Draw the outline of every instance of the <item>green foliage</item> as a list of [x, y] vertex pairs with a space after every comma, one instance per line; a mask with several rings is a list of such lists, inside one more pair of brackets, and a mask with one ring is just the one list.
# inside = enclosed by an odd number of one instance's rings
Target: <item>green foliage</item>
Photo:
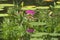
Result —
[[[55, 13], [55, 11], [53, 11], [53, 16], [51, 16], [49, 15], [49, 12], [46, 12], [50, 10], [45, 10], [45, 13], [44, 10], [41, 9], [41, 10], [36, 10], [37, 13], [33, 17], [38, 19], [34, 19], [34, 20], [32, 19], [31, 20], [27, 18], [27, 16], [24, 11], [21, 11], [20, 13], [17, 13], [17, 9], [13, 7], [13, 8], [9, 8], [8, 13], [9, 13], [8, 15], [10, 16], [6, 17], [4, 19], [3, 23], [2, 23], [2, 32], [4, 33], [2, 34], [3, 39], [5, 39], [5, 40], [10, 40], [11, 39], [11, 40], [17, 40], [20, 39], [20, 37], [24, 36], [23, 39], [25, 39], [27, 36], [26, 36], [27, 34], [24, 33], [27, 33], [26, 30], [28, 27], [33, 27], [35, 29], [35, 32], [34, 33], [36, 33], [36, 32], [47, 32], [47, 33], [53, 33], [54, 31], [55, 33], [59, 33], [60, 31], [59, 30], [60, 30], [60, 26], [56, 24], [59, 24], [59, 20], [57, 21], [57, 17], [59, 18], [59, 16], [55, 16], [55, 15], [58, 15]], [[45, 35], [45, 34], [42, 33], [41, 35], [40, 34], [35, 34], [36, 37], [43, 35], [42, 36]], [[36, 21], [36, 20], [38, 20]], [[33, 20], [33, 21], [32, 20]], [[46, 34], [47, 35], [47, 34]], [[25, 35], [25, 36], [24, 36]], [[29, 36], [28, 37], [29, 37]], [[45, 37], [45, 36], [44, 36]]]
[[[2, 35], [1, 35], [4, 40], [10, 40], [11, 39], [11, 40], [18, 40], [19, 39], [19, 40], [21, 39], [21, 40], [23, 39], [23, 40], [30, 40], [30, 36], [31, 36], [31, 34], [33, 34], [32, 36], [38, 37], [38, 36], [40, 37], [41, 35], [43, 39], [50, 40], [50, 36], [52, 35], [48, 33], [60, 33], [60, 15], [59, 14], [60, 9], [55, 9], [51, 11], [51, 10], [48, 10], [48, 9], [36, 9], [36, 10], [34, 9], [36, 11], [36, 14], [34, 16], [32, 16], [33, 18], [28, 18], [29, 16], [27, 16], [27, 14], [25, 14], [25, 11], [24, 11], [25, 9], [21, 10], [21, 8], [20, 8], [21, 7], [19, 4], [17, 4], [17, 2], [15, 2], [15, 6], [14, 7], [11, 7], [8, 9], [8, 12], [7, 12], [9, 16], [8, 17], [4, 17], [4, 19], [2, 25], [1, 24], [2, 28], [1, 29], [2, 29]], [[26, 32], [27, 28], [32, 27], [34, 29], [34, 32], [33, 33], [28, 33], [28, 32]], [[28, 7], [28, 8], [26, 8], [26, 9], [31, 9]], [[41, 33], [41, 32], [46, 32], [46, 33]], [[37, 34], [34, 34], [34, 33], [37, 33]], [[54, 36], [55, 34], [52, 34]], [[34, 40], [33, 38], [31, 40]], [[49, 13], [52, 12], [52, 13]], [[1, 8], [3, 8], [1, 7]], [[38, 33], [38, 32], [40, 32]], [[37, 38], [36, 39], [37, 40]], [[17, 1], [17, 0], [16, 0]], [[17, 6], [18, 6], [18, 7]], [[20, 7], [19, 7], [20, 6]], [[20, 8], [20, 9], [19, 9]], [[57, 34], [56, 34], [57, 35]], [[40, 38], [39, 38], [40, 39]], [[41, 40], [42, 40], [42, 39]]]
[[31, 22], [30, 25], [37, 26], [42, 25], [46, 25], [46, 23], [42, 22]]
[[11, 40], [9, 39], [13, 40], [17, 40], [21, 38], [19, 37], [23, 35], [25, 31], [22, 24], [21, 25], [22, 19], [23, 17], [19, 14], [17, 14], [17, 11], [13, 8], [11, 8], [11, 10], [10, 8], [8, 12], [9, 14], [8, 13], [9, 17], [5, 17], [3, 22], [2, 25], [2, 30], [3, 34], [2, 35], [4, 40]]

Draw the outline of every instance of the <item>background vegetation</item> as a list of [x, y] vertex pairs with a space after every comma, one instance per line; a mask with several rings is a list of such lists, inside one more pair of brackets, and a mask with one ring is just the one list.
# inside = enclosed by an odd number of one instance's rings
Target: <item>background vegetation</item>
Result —
[[[36, 1], [36, 0], [31, 1], [33, 0], [30, 1], [32, 2], [29, 1], [28, 3], [28, 0], [24, 1], [26, 0], [12, 0], [12, 3], [10, 2], [12, 5], [13, 2], [14, 6], [10, 7], [12, 6], [7, 7], [9, 6], [5, 6], [6, 9], [3, 10], [8, 10], [4, 12], [5, 11], [0, 11], [1, 14], [2, 12], [7, 13], [8, 14], [7, 18], [5, 15], [5, 17], [1, 17], [2, 19], [1, 18], [0, 28], [1, 26], [0, 31], [0, 39], [3, 40], [60, 40], [60, 11], [59, 13], [60, 9], [60, 8], [55, 8], [55, 6], [58, 6], [54, 4], [54, 1], [52, 5], [49, 1], [47, 5], [47, 2], [46, 4], [42, 4], [45, 2], [41, 3], [43, 2], [40, 0]], [[49, 8], [48, 9], [44, 9], [37, 8], [38, 9], [33, 9], [30, 7], [29, 6], [29, 5], [33, 5], [31, 6], [35, 5], [36, 6], [32, 8], [35, 8], [39, 6], [42, 6], [42, 7], [43, 8], [43, 6], [44, 6], [48, 6]], [[27, 13], [25, 12], [28, 10], [30, 10], [35, 11], [31, 14], [35, 13], [34, 14], [34, 15], [29, 14], [31, 15], [27, 14], [30, 13], [32, 12], [30, 11]], [[9, 3], [9, 2], [9, 0], [8, 1], [8, 2], [6, 1], [5, 0], [4, 3]], [[23, 9], [24, 7], [27, 8], [22, 10], [22, 7]], [[29, 7], [25, 7], [26, 5]], [[2, 0], [1, 4], [3, 2], [3, 1]]]

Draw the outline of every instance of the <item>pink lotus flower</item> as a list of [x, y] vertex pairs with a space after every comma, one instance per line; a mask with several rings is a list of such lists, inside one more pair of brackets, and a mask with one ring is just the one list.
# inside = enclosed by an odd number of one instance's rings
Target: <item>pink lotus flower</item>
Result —
[[35, 13], [35, 11], [33, 10], [26, 10], [26, 12], [25, 10], [26, 14], [34, 15]]
[[34, 32], [34, 29], [33, 28], [29, 28], [28, 27], [27, 32], [32, 33]]

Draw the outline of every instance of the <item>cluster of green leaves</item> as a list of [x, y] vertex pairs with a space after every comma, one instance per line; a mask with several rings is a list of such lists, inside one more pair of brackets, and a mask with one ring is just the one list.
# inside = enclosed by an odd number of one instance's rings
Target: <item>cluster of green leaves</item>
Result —
[[[13, 7], [10, 11], [9, 9], [10, 13], [9, 14], [10, 16], [9, 17], [5, 17], [3, 22], [2, 25], [2, 29], [3, 35], [2, 33], [3, 39], [9, 40], [11, 39], [14, 40], [18, 40], [20, 36], [22, 36], [24, 31], [23, 26], [20, 24], [23, 17], [19, 14], [18, 15]], [[15, 12], [15, 13], [14, 14], [14, 12]]]
[[[38, 18], [38, 20], [41, 20], [39, 21], [47, 24], [44, 25], [36, 26], [36, 28], [35, 28], [38, 32], [37, 31], [34, 35], [33, 33], [31, 40], [35, 40], [33, 39], [39, 40], [57, 40], [59, 39], [55, 36], [58, 36], [60, 32], [60, 20], [59, 15], [60, 17], [59, 12], [60, 9], [55, 9], [53, 10], [51, 15], [48, 14], [50, 14], [49, 10], [42, 10], [42, 9], [38, 11], [40, 15], [37, 16], [38, 13], [34, 16]], [[38, 23], [36, 24], [38, 25]], [[46, 32], [47, 32], [47, 33], [46, 34]], [[58, 33], [58, 34], [57, 35], [57, 33]], [[54, 38], [55, 37], [57, 38]], [[39, 38], [40, 39], [38, 39], [38, 38]], [[41, 39], [41, 38], [42, 38], [43, 39]]]
[[36, 31], [35, 33], [38, 32], [42, 32], [55, 33], [53, 32], [57, 33], [60, 33], [60, 18], [58, 17], [60, 17], [59, 13], [59, 9], [54, 9], [52, 12], [52, 14], [50, 14], [49, 10], [44, 9], [42, 10], [43, 9], [36, 10], [35, 9], [36, 13], [33, 17], [37, 19], [32, 20], [34, 19], [29, 20], [28, 21], [27, 16], [23, 10], [22, 11], [20, 10], [19, 14], [18, 12], [18, 8], [12, 7], [14, 8], [9, 8], [8, 12], [9, 14], [9, 16], [4, 18], [4, 20], [2, 24], [2, 30], [3, 34], [2, 32], [2, 38], [5, 40], [11, 40], [9, 39], [13, 40], [17, 40], [21, 38], [20, 37], [25, 35], [25, 37], [24, 37], [25, 39], [27, 34], [24, 33], [26, 33], [26, 29], [29, 27], [33, 27]]
[[[46, 11], [45, 10], [40, 10], [38, 11], [39, 13], [36, 14], [35, 17], [37, 17], [39, 21], [40, 20], [39, 22], [31, 22], [32, 25], [36, 26], [34, 27], [38, 32], [48, 32], [48, 33], [54, 33], [55, 32], [55, 33], [60, 33], [60, 27], [59, 24], [60, 24], [60, 21], [59, 20], [60, 20], [60, 18], [59, 18], [59, 9], [54, 9], [52, 12], [54, 13], [52, 15], [49, 15], [49, 13], [47, 9]], [[43, 22], [43, 25], [40, 24], [40, 22]], [[46, 23], [46, 25], [44, 23]], [[39, 15], [39, 14], [41, 14]], [[37, 11], [37, 10], [36, 11]], [[45, 11], [45, 12], [44, 11]], [[37, 14], [38, 14], [38, 15]], [[39, 26], [40, 25], [40, 26]]]

